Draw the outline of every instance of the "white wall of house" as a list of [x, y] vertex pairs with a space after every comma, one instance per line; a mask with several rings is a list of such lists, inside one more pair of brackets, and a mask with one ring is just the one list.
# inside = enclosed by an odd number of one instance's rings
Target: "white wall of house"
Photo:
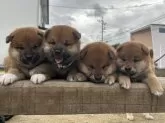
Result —
[[5, 43], [5, 39], [8, 34], [13, 30], [18, 27], [32, 26], [36, 26], [37, 27], [39, 21], [38, 17], [39, 11], [38, 6], [39, 8], [39, 0], [1, 0], [0, 7], [0, 65], [1, 63], [2, 65], [4, 57], [8, 54], [7, 48], [8, 50], [8, 44]]
[[[164, 28], [165, 30], [165, 26], [161, 25], [163, 26], [157, 25], [151, 25], [152, 40], [153, 44], [154, 54], [154, 58], [155, 60], [159, 58], [164, 54], [165, 54], [165, 31], [164, 33], [160, 33], [159, 30], [159, 28]], [[158, 68], [165, 68], [165, 57], [163, 58], [157, 62], [158, 64]]]

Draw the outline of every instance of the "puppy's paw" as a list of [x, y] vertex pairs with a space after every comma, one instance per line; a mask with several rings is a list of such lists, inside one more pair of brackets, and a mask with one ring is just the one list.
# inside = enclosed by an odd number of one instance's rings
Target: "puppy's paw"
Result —
[[145, 119], [149, 120], [153, 120], [155, 118], [153, 116], [148, 113], [143, 113], [143, 115], [145, 118]]
[[151, 91], [151, 93], [155, 95], [155, 96], [159, 96], [163, 95], [164, 90], [162, 86], [159, 82], [159, 81], [156, 82], [158, 83], [150, 87]]
[[5, 74], [1, 76], [0, 77], [0, 84], [3, 85], [7, 85], [12, 83], [18, 80], [18, 76], [14, 74], [8, 73]]
[[86, 81], [87, 79], [85, 75], [81, 73], [77, 73], [76, 76], [77, 81], [83, 82], [81, 81]]
[[163, 95], [164, 89], [163, 91], [163, 87], [162, 89], [154, 90], [152, 92], [155, 96], [159, 96]]
[[105, 80], [104, 84], [105, 83], [111, 85], [115, 83], [115, 77], [113, 76], [108, 76]]
[[67, 80], [67, 81], [74, 82], [72, 81], [76, 82], [75, 81], [83, 82], [81, 81], [86, 81], [87, 79], [85, 75], [81, 73], [75, 73], [77, 74], [72, 74], [68, 75]]
[[131, 82], [129, 77], [125, 76], [121, 76], [119, 79], [119, 83], [121, 86], [122, 87], [126, 89], [130, 89], [131, 85]]
[[33, 75], [32, 75], [30, 80], [35, 84], [38, 84], [43, 82], [47, 80], [49, 78], [44, 74], [35, 74]]
[[127, 119], [131, 121], [135, 120], [134, 119], [134, 117], [132, 113], [127, 113], [126, 116]]
[[71, 74], [70, 73], [67, 77], [67, 81], [72, 82], [76, 81], [74, 79], [74, 77], [76, 75]]
[[161, 83], [155, 75], [156, 74], [151, 74], [147, 76], [149, 77], [145, 80], [143, 81], [147, 83], [150, 89], [151, 93], [155, 95], [156, 96], [161, 96], [163, 94], [164, 90], [161, 84]]

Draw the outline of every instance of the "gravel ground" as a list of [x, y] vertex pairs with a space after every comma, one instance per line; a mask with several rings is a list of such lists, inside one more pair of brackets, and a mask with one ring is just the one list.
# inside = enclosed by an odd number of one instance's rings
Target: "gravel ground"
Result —
[[158, 114], [155, 113], [151, 115], [153, 115], [155, 119], [153, 120], [147, 120], [141, 115], [143, 114], [134, 114], [135, 118], [135, 120], [133, 121], [128, 121], [125, 114], [101, 114], [93, 115], [95, 114], [85, 115], [87, 114], [79, 115], [18, 115], [14, 117], [6, 123], [132, 123], [165, 123], [165, 115], [164, 113], [160, 113]]

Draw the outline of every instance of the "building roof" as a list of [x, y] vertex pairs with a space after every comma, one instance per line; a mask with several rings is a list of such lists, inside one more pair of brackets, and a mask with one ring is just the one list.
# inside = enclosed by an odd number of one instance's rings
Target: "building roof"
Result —
[[133, 33], [137, 33], [136, 32], [148, 29], [152, 28], [150, 27], [153, 26], [165, 26], [165, 24], [149, 24], [151, 25], [147, 25], [139, 28], [132, 31], [131, 30], [131, 34]]

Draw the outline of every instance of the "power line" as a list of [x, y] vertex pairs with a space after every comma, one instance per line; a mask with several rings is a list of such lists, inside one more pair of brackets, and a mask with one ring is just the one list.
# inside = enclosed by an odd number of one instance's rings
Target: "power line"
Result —
[[84, 10], [90, 9], [94, 10], [99, 9], [108, 9], [113, 10], [117, 9], [115, 10], [120, 9], [125, 9], [138, 8], [149, 6], [155, 5], [163, 2], [154, 2], [156, 3], [148, 4], [144, 4], [131, 6], [123, 7], [117, 8], [119, 7], [114, 7], [113, 5], [110, 7], [103, 7], [99, 8], [89, 7], [82, 8], [74, 6], [69, 6], [59, 5], [49, 4], [49, 6], [53, 7], [62, 8], [75, 9], [86, 9]]
[[[109, 38], [119, 37], [117, 36], [123, 35], [128, 32], [130, 32], [138, 28], [140, 28], [144, 26], [144, 23], [143, 26], [139, 26], [139, 25], [134, 28], [135, 29], [130, 29], [126, 31], [118, 33], [118, 34], [111, 37]], [[152, 22], [152, 23], [162, 19], [165, 19], [165, 14], [161, 15], [160, 16], [153, 19]], [[145, 25], [147, 25], [146, 23]], [[150, 21], [150, 23], [151, 23], [151, 22]], [[128, 27], [127, 26], [127, 28], [128, 28]]]

